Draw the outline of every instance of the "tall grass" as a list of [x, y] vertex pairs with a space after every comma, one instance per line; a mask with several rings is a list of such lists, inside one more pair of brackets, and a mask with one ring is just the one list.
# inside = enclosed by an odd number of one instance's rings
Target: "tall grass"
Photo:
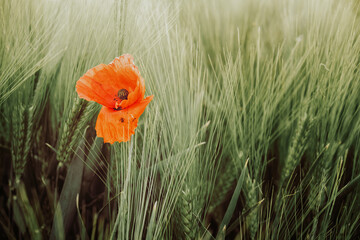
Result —
[[[1, 238], [16, 239], [295, 239], [355, 239], [360, 237], [359, 183], [360, 179], [359, 153], [360, 115], [359, 111], [360, 93], [359, 71], [360, 63], [360, 15], [357, 1], [230, 0], [173, 1], [120, 1], [115, 0], [97, 1], [34, 1], [0, 1], [0, 129], [1, 181], [0, 212]], [[99, 104], [80, 100], [75, 91], [75, 83], [88, 69], [102, 63], [108, 63], [123, 53], [132, 53], [146, 84], [146, 95], [155, 95], [139, 122], [135, 135], [127, 143], [103, 144], [102, 138], [97, 138], [94, 129]]]

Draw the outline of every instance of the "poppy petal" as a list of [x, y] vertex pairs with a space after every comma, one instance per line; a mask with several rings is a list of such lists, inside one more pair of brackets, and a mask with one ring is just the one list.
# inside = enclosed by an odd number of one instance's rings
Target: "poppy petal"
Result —
[[123, 110], [118, 111], [110, 108], [104, 107], [101, 110], [98, 116], [95, 129], [98, 137], [104, 138], [104, 142], [113, 143], [116, 141], [121, 142], [130, 140], [130, 136], [135, 133], [135, 128], [137, 127], [138, 119], [144, 111], [149, 102], [153, 99], [153, 96], [150, 96], [138, 102]]
[[[141, 77], [138, 69], [133, 62], [133, 56], [126, 54], [114, 59], [109, 65], [101, 64], [87, 71], [77, 82], [76, 87], [79, 97], [90, 101], [94, 101], [109, 108], [115, 108], [119, 106], [124, 109], [143, 98], [145, 93], [145, 84], [143, 78]], [[118, 92], [122, 89], [125, 89], [129, 92], [128, 99], [121, 101], [118, 96]]]
[[121, 56], [114, 59], [109, 65], [109, 67], [113, 70], [116, 75], [116, 77], [115, 82], [111, 83], [112, 84], [119, 89], [126, 88], [129, 92], [134, 91], [135, 87], [136, 88], [141, 77], [138, 69], [135, 65], [133, 61], [133, 57], [129, 54], [125, 54]]
[[124, 109], [138, 101], [139, 99], [143, 99], [145, 94], [145, 85], [144, 80], [141, 76], [134, 91], [129, 93], [128, 98], [129, 99], [121, 101], [119, 106], [123, 109]]
[[114, 108], [118, 90], [117, 88], [110, 84], [108, 84], [109, 79], [113, 79], [115, 75], [113, 69], [108, 66], [104, 64], [101, 64], [89, 70], [77, 81], [76, 85], [76, 89], [79, 97], [85, 99], [89, 101], [94, 101], [100, 104], [109, 108]]

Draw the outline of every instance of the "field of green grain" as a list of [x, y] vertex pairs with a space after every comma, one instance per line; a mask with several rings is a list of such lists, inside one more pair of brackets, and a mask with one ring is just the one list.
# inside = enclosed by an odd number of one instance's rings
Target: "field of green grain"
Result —
[[[114, 0], [0, 0], [0, 239], [270, 239], [360, 239], [360, 2], [355, 0], [200, 0], [196, 1]], [[80, 99], [75, 90], [76, 81], [89, 69], [101, 63], [109, 64], [114, 58], [126, 53], [132, 54], [146, 85], [146, 96], [155, 95], [146, 109], [131, 140], [110, 145], [95, 135], [95, 124], [101, 104]]]

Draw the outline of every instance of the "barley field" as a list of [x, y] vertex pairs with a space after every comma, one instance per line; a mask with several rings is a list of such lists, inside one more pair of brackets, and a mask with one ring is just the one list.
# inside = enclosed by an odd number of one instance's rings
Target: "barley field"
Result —
[[[360, 2], [355, 0], [200, 0], [196, 1], [148, 0], [0, 0], [0, 181], [0, 239], [238, 239], [360, 239]], [[89, 70], [102, 63], [107, 64], [123, 54], [131, 54], [146, 86], [145, 96], [154, 95], [138, 122], [135, 132], [129, 141], [106, 143], [95, 128], [101, 104], [80, 98], [76, 88], [77, 81]]]

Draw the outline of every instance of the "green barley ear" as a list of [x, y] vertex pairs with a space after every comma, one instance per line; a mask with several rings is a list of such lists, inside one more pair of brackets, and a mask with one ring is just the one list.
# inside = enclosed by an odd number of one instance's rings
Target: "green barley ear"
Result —
[[131, 216], [129, 212], [130, 206], [129, 207], [128, 197], [125, 191], [124, 191], [122, 192], [121, 192], [118, 198], [117, 205], [118, 203], [118, 210], [115, 223], [114, 224], [113, 229], [111, 233], [110, 239], [125, 239], [129, 237], [129, 228], [130, 220]]
[[196, 212], [194, 208], [192, 193], [189, 188], [185, 184], [184, 190], [180, 192], [176, 207], [176, 224], [175, 229], [176, 227], [177, 235], [178, 239], [183, 239], [187, 240], [196, 239], [197, 234], [199, 231], [198, 225], [198, 221], [196, 217]]
[[313, 186], [310, 190], [309, 194], [309, 198], [312, 202], [311, 207], [316, 214], [312, 226], [311, 235], [314, 240], [317, 234], [319, 217], [317, 214], [319, 211], [321, 206], [325, 200], [326, 191], [328, 188], [329, 180], [332, 175], [332, 171], [331, 169], [334, 164], [333, 158], [337, 150], [341, 146], [341, 142], [339, 143], [327, 144], [325, 147], [325, 151], [321, 160], [315, 172], [312, 186]]
[[66, 163], [71, 159], [72, 152], [78, 139], [80, 135], [79, 135], [81, 131], [85, 125], [88, 119], [85, 118], [86, 114], [85, 115], [88, 104], [88, 102], [80, 98], [76, 98], [75, 102], [66, 120], [62, 129], [62, 132], [58, 147], [57, 159], [59, 162]]
[[[255, 187], [257, 186], [256, 181], [251, 178], [250, 174], [248, 174], [248, 176], [245, 182], [246, 184], [246, 191], [245, 195], [246, 195], [247, 208], [249, 209], [255, 206], [258, 202], [257, 188]], [[255, 209], [251, 211], [247, 217], [248, 226], [251, 238], [251, 239], [255, 239], [255, 237], [258, 227], [259, 220], [258, 219], [258, 215], [256, 209]]]
[[307, 147], [307, 142], [312, 125], [313, 120], [311, 120], [309, 116], [305, 113], [301, 119], [299, 119], [296, 130], [295, 129], [295, 134], [290, 144], [289, 150], [282, 173], [280, 179], [280, 186], [282, 187], [285, 182], [291, 178], [291, 174], [299, 163], [301, 158], [305, 151]]
[[218, 206], [225, 200], [225, 196], [229, 193], [231, 189], [235, 187], [237, 178], [238, 178], [238, 173], [236, 169], [231, 161], [227, 161], [229, 162], [224, 165], [224, 168], [222, 172], [219, 172], [217, 179], [211, 199], [211, 203], [210, 205], [209, 212], [213, 212], [217, 206]]
[[232, 161], [229, 160], [223, 164], [223, 169], [219, 171], [211, 198], [211, 200], [208, 212], [209, 212], [217, 223], [220, 224], [224, 216], [223, 210], [220, 206], [225, 200], [229, 196], [229, 192], [235, 188], [237, 180], [239, 176], [238, 172]]
[[[32, 81], [28, 80], [27, 85], [15, 92], [12, 99], [16, 106], [14, 106], [14, 110], [9, 116], [11, 123], [12, 134], [11, 147], [13, 163], [16, 181], [18, 181], [23, 173], [25, 165], [33, 143], [33, 139], [39, 124], [44, 107], [43, 103], [46, 99], [46, 80], [42, 79], [42, 81], [39, 80], [39, 72], [33, 76]], [[26, 89], [34, 84], [37, 84], [34, 93], [27, 92]]]
[[330, 169], [333, 163], [331, 159], [336, 150], [337, 146], [337, 144], [329, 143], [324, 147], [322, 152], [318, 154], [321, 158], [317, 166], [316, 167], [316, 171], [314, 171], [314, 175], [312, 180], [312, 184], [310, 185], [314, 186], [310, 188], [309, 197], [310, 200], [314, 201], [314, 204], [310, 204], [313, 209], [317, 209], [321, 204], [321, 197], [323, 193], [328, 177], [330, 173]]
[[11, 119], [12, 123], [13, 135], [12, 133], [13, 140], [11, 140], [14, 163], [13, 163], [16, 179], [19, 180], [22, 174], [31, 149], [34, 143], [34, 139], [38, 129], [39, 129], [41, 117], [45, 108], [47, 97], [48, 81], [44, 78], [39, 80], [39, 74], [35, 74], [34, 79], [34, 85], [36, 81], [36, 88], [33, 95], [31, 94], [23, 94], [24, 90], [14, 93], [17, 105], [12, 113]]
[[26, 162], [26, 156], [24, 155], [26, 147], [24, 147], [27, 141], [27, 128], [28, 112], [26, 108], [18, 104], [18, 108], [17, 106], [12, 113], [11, 123], [12, 129], [11, 151], [13, 167], [15, 175], [16, 182], [19, 182], [21, 175], [23, 174]]

